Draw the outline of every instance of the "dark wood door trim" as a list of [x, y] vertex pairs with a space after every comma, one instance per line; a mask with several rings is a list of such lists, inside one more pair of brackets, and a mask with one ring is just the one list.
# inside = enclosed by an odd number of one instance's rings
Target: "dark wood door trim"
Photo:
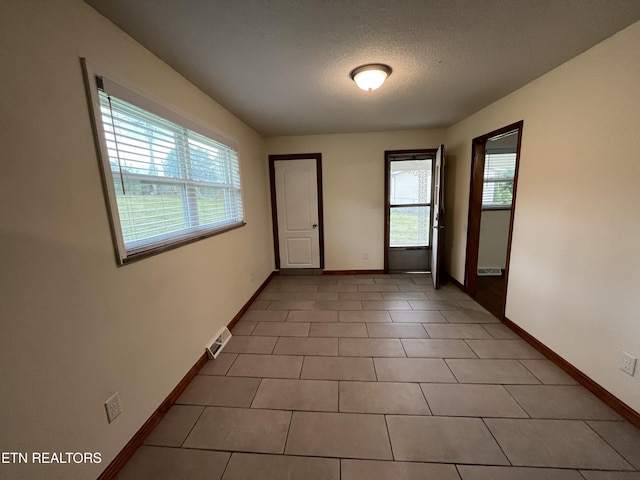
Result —
[[[473, 297], [476, 295], [477, 274], [482, 208], [482, 198], [484, 178], [485, 150], [487, 141], [491, 138], [518, 129], [518, 134], [512, 204], [510, 210], [510, 216], [507, 249], [505, 273], [505, 286], [507, 286], [510, 261], [514, 216], [515, 212], [517, 185], [520, 156], [521, 141], [524, 121], [519, 121], [476, 138], [472, 142], [472, 155], [467, 236], [467, 242], [464, 285], [466, 293]], [[504, 305], [503, 303], [501, 319], [504, 318]]]
[[275, 269], [280, 269], [279, 241], [276, 202], [275, 167], [275, 161], [290, 160], [294, 160], [315, 159], [316, 163], [317, 185], [318, 209], [319, 257], [320, 255], [320, 268], [324, 269], [325, 262], [324, 249], [323, 205], [322, 186], [322, 153], [310, 153], [308, 154], [299, 154], [269, 155], [269, 172], [273, 238], [274, 239]]

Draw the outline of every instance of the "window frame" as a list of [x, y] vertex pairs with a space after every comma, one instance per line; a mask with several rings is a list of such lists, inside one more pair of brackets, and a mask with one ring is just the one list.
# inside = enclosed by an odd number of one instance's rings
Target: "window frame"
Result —
[[[492, 152], [485, 152], [485, 164], [483, 182], [483, 194], [481, 210], [484, 211], [490, 211], [509, 210], [512, 208], [513, 200], [513, 192], [511, 198], [511, 200], [508, 204], [504, 203], [500, 203], [484, 204], [484, 194], [487, 184], [501, 184], [499, 183], [510, 184], [512, 187], [512, 192], [515, 180], [515, 168], [517, 160], [517, 153], [509, 151], [507, 152], [494, 151]], [[493, 154], [513, 154], [514, 158], [513, 162], [514, 164], [514, 175], [509, 177], [499, 178], [491, 178], [487, 179], [486, 156]]]
[[[85, 58], [81, 58], [86, 90], [103, 188], [103, 192], [107, 209], [116, 258], [116, 262], [120, 266], [152, 256], [204, 239], [242, 227], [246, 225], [241, 164], [237, 154], [239, 149], [236, 141], [216, 132], [194, 120], [173, 105], [169, 105], [123, 80], [88, 62]], [[95, 80], [99, 77], [108, 89], [108, 93], [137, 107], [205, 137], [236, 151], [239, 186], [240, 207], [243, 211], [241, 220], [222, 226], [211, 228], [187, 228], [172, 237], [147, 246], [127, 249], [125, 244], [112, 171], [102, 117], [98, 87]], [[173, 180], [169, 176], [166, 180]]]

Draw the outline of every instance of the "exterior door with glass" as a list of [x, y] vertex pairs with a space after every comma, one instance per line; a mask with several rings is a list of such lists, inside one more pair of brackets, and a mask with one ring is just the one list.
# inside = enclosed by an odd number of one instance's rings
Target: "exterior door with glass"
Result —
[[433, 167], [436, 150], [417, 150], [415, 151], [393, 151], [385, 152], [386, 221], [385, 226], [385, 272], [430, 272], [432, 220], [432, 201]]

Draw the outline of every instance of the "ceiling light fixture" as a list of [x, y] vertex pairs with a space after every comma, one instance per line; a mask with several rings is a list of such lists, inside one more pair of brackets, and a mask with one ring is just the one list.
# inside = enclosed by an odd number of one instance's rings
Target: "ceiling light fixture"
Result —
[[360, 89], [367, 91], [371, 91], [380, 87], [384, 82], [388, 76], [392, 73], [392, 69], [388, 65], [382, 64], [367, 64], [358, 67], [351, 71], [350, 77], [357, 85]]

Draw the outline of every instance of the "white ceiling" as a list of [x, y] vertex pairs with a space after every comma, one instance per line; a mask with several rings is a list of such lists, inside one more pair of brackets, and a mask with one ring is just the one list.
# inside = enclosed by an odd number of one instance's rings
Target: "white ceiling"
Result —
[[[93, 7], [264, 136], [357, 132], [446, 127], [462, 119], [561, 64], [618, 31], [640, 19], [640, 1], [632, 0], [131, 0], [85, 0]], [[389, 64], [394, 71], [382, 88], [373, 92], [360, 91], [348, 76], [352, 69], [362, 64], [375, 62]]]

